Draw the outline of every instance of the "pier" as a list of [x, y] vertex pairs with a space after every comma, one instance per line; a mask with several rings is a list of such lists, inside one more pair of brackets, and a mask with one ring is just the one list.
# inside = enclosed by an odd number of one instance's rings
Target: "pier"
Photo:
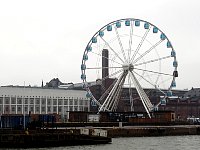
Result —
[[52, 129], [47, 129], [43, 130], [34, 130], [30, 131], [16, 130], [1, 130], [0, 133], [0, 148], [31, 148], [52, 147], [60, 146], [79, 145], [87, 145], [102, 144], [106, 144], [111, 143], [111, 138], [107, 137], [107, 132], [99, 129], [98, 130], [80, 129], [65, 129], [60, 130]]
[[107, 129], [108, 133], [108, 136], [115, 138], [118, 137], [138, 137], [161, 136], [172, 136], [189, 135], [200, 135], [200, 125], [178, 125], [176, 126], [136, 126], [118, 127], [109, 128]]

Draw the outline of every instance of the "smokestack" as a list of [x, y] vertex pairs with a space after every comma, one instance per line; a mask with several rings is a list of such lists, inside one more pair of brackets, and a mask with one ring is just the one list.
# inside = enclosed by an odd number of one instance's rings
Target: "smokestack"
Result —
[[108, 49], [103, 49], [102, 52], [102, 78], [103, 78], [109, 75], [109, 71], [108, 66], [109, 68], [109, 63], [108, 59], [109, 57], [109, 53]]

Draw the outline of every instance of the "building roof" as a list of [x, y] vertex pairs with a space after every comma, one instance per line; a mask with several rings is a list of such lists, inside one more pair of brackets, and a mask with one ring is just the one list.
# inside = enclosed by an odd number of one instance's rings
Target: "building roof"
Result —
[[28, 87], [16, 86], [7, 86], [3, 87], [0, 87], [0, 96], [6, 96], [4, 95], [15, 96], [37, 96], [57, 97], [86, 97], [86, 91], [82, 90], [71, 90], [63, 89], [55, 88], [57, 89], [49, 88]]

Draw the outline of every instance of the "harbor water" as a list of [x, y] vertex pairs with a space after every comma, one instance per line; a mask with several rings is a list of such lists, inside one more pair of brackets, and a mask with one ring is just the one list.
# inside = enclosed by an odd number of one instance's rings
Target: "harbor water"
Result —
[[[172, 136], [152, 137], [140, 137], [120, 138], [113, 138], [112, 140], [112, 144], [94, 145], [74, 146], [59, 147], [53, 148], [40, 148], [40, 150], [50, 150], [48, 149], [55, 150], [199, 150], [200, 148], [200, 137], [199, 135], [189, 136]], [[32, 150], [37, 150], [35, 149], [29, 149]]]

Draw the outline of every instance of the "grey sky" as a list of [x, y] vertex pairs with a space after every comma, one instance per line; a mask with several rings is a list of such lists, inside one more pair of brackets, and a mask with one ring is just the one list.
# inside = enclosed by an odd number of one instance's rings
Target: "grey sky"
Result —
[[199, 69], [200, 61], [199, 57], [200, 53], [199, 45], [200, 41], [200, 1], [198, 0], [140, 0], [125, 0], [121, 1], [111, 0], [104, 0], [98, 1], [90, 0], [56, 1], [46, 0], [22, 1], [9, 0], [5, 1], [0, 1], [0, 66], [1, 70], [0, 81], [0, 85], [23, 85], [25, 80], [26, 85], [41, 85], [41, 81], [47, 82], [54, 77], [58, 77], [64, 82], [81, 82], [80, 75], [80, 66], [83, 53], [88, 42], [95, 32], [108, 23], [115, 20], [125, 18], [136, 18], [148, 21], [159, 27], [168, 37], [172, 43], [177, 54], [179, 76], [177, 79], [177, 89], [182, 89], [194, 87], [199, 87], [199, 79], [200, 71]]

